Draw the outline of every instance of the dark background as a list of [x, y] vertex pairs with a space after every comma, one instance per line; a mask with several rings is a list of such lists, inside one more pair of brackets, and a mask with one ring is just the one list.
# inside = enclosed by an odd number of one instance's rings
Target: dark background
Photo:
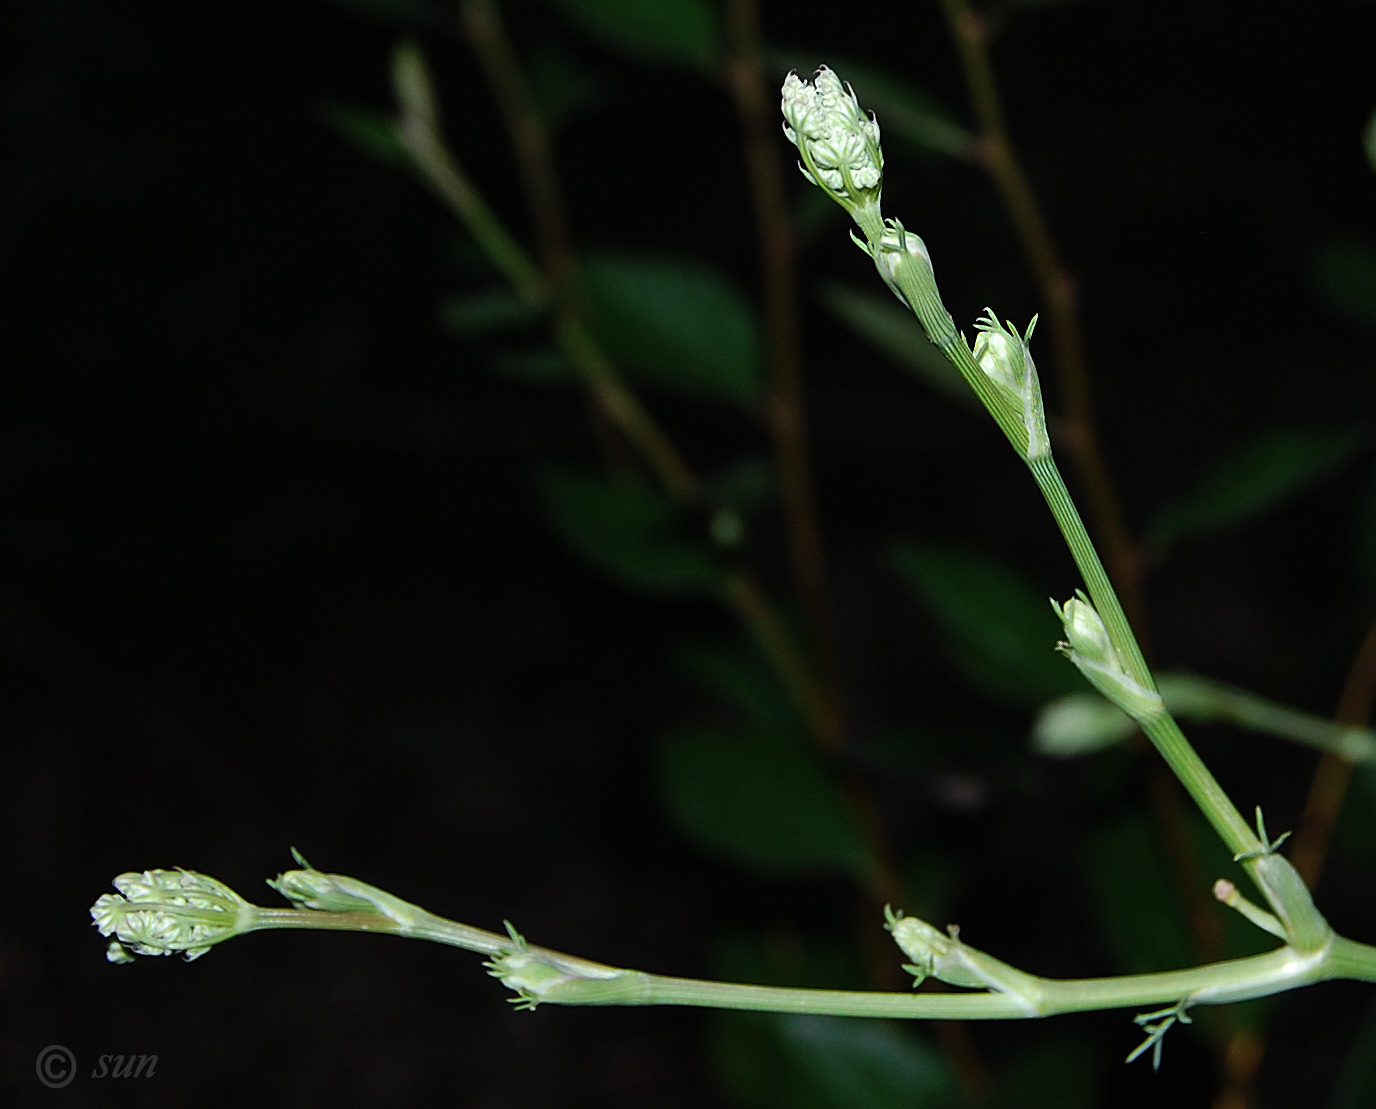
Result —
[[[667, 819], [655, 783], [653, 745], [669, 729], [715, 710], [669, 661], [679, 639], [734, 634], [709, 604], [637, 595], [589, 570], [548, 527], [528, 479], [535, 462], [599, 459], [585, 399], [575, 388], [520, 386], [486, 373], [482, 344], [454, 340], [435, 323], [438, 298], [482, 277], [469, 239], [407, 174], [368, 159], [323, 122], [330, 104], [388, 110], [387, 56], [399, 34], [419, 35], [438, 74], [452, 144], [501, 215], [527, 234], [506, 140], [469, 50], [455, 29], [379, 18], [366, 4], [24, 0], [5, 16], [0, 169], [0, 754], [2, 1074], [11, 1104], [732, 1105], [705, 1047], [709, 1017], [679, 1010], [513, 1010], [473, 957], [394, 939], [289, 933], [238, 939], [188, 967], [173, 959], [109, 967], [86, 909], [120, 871], [181, 865], [210, 873], [258, 901], [294, 843], [320, 868], [355, 875], [446, 915], [491, 929], [508, 917], [537, 942], [624, 966], [708, 976], [722, 935], [833, 935], [849, 943], [868, 909], [843, 879], [756, 876], [696, 848]], [[1315, 266], [1333, 243], [1376, 245], [1376, 180], [1359, 140], [1376, 98], [1372, 4], [1102, 2], [1005, 8], [995, 54], [1013, 133], [1081, 292], [1094, 387], [1111, 466], [1135, 529], [1248, 434], [1293, 425], [1341, 432], [1376, 421], [1372, 331], [1326, 305]], [[1059, 597], [1078, 583], [1032, 487], [991, 427], [902, 375], [815, 304], [823, 276], [864, 287], [874, 276], [832, 218], [813, 225], [800, 261], [810, 428], [855, 732], [862, 737], [915, 720], [980, 719], [1002, 753], [874, 786], [901, 842], [938, 841], [954, 874], [941, 910], [977, 944], [1033, 971], [1071, 976], [1120, 970], [1094, 934], [1075, 852], [1104, 795], [1089, 764], [1048, 764], [1025, 753], [1026, 714], [990, 706], [957, 675], [930, 619], [880, 558], [894, 538], [961, 541], [1002, 557]], [[719, 82], [626, 57], [537, 0], [511, 0], [505, 10], [524, 54], [572, 59], [591, 92], [555, 133], [579, 244], [667, 252], [714, 263], [755, 299], [759, 275], [734, 108]], [[1327, 715], [1372, 611], [1374, 575], [1361, 554], [1373, 466], [1366, 452], [1260, 519], [1186, 546], [1147, 581], [1159, 657]], [[893, 151], [885, 207], [926, 238], [954, 318], [966, 328], [987, 303], [1021, 322], [1039, 301], [991, 185], [969, 165]], [[811, 61], [854, 57], [904, 76], [966, 119], [962, 77], [935, 3], [765, 4], [765, 37]], [[970, 1031], [994, 1079], [1024, 1045], [1073, 1041], [1091, 1071], [1089, 1105], [1209, 1105], [1217, 1079], [1204, 1041], [1175, 1032], [1160, 1076], [1118, 1062], [1136, 1040], [1126, 1013]], [[1329, 984], [1277, 1001], [1256, 1105], [1322, 1104], [1371, 1002], [1368, 989]], [[1204, 730], [1201, 750], [1244, 810], [1262, 801], [1274, 830], [1296, 825], [1314, 756], [1270, 740]], [[767, 447], [755, 420], [653, 389], [650, 404], [704, 469]], [[39, 1087], [32, 1057], [48, 1043], [66, 1044], [86, 1066], [105, 1052], [157, 1053], [156, 1079]], [[1340, 845], [1320, 895], [1335, 926], [1360, 940], [1376, 937], [1367, 856]], [[787, 592], [775, 513], [758, 520], [764, 580]], [[1139, 797], [1129, 773], [1108, 797]]]

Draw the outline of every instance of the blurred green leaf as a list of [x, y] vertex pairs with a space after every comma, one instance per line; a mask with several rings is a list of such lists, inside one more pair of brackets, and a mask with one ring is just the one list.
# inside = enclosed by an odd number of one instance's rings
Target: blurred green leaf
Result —
[[700, 643], [681, 646], [675, 653], [675, 662], [702, 686], [739, 710], [755, 729], [768, 734], [782, 736], [798, 734], [801, 721], [795, 704], [780, 684], [774, 672], [764, 664], [758, 652], [736, 647]]
[[1069, 758], [1088, 755], [1123, 742], [1137, 729], [1130, 718], [1096, 691], [1090, 690], [1057, 698], [1041, 707], [1035, 719], [1031, 734], [1032, 748], [1039, 755], [1056, 758]]
[[712, 1055], [719, 1075], [736, 1103], [768, 1109], [940, 1109], [961, 1104], [955, 1080], [939, 1052], [908, 1028], [891, 1022], [803, 1015], [720, 1014], [713, 1022]]
[[490, 289], [473, 293], [455, 294], [441, 300], [437, 307], [437, 315], [442, 326], [452, 333], [467, 337], [477, 337], [526, 327], [543, 317], [543, 310], [508, 289]]
[[583, 112], [602, 100], [606, 92], [604, 80], [589, 64], [567, 47], [553, 40], [546, 40], [533, 45], [527, 55], [527, 71], [540, 116], [552, 127], [556, 126]]
[[750, 512], [763, 507], [773, 500], [776, 489], [775, 472], [772, 460], [762, 456], [752, 456], [743, 459], [710, 475], [706, 483], [709, 503], [730, 507], [742, 512]]
[[531, 349], [513, 350], [497, 350], [489, 352], [485, 361], [485, 367], [496, 376], [506, 380], [529, 385], [546, 385], [567, 383], [577, 380], [577, 375], [573, 368], [558, 351], [550, 347], [536, 347]]
[[1367, 328], [1376, 328], [1376, 250], [1370, 246], [1353, 242], [1331, 243], [1318, 251], [1314, 265], [1314, 275], [1318, 293], [1326, 305], [1338, 316], [1353, 324]]
[[1367, 1109], [1376, 1104], [1376, 1006], [1373, 1006], [1353, 1043], [1339, 1073], [1328, 1109]]
[[722, 573], [705, 545], [681, 536], [679, 512], [673, 504], [644, 485], [628, 482], [615, 482], [569, 469], [549, 468], [536, 477], [549, 516], [571, 546], [597, 568], [627, 584], [650, 591], [689, 593], [718, 591]]
[[862, 880], [871, 873], [873, 864], [856, 825], [837, 788], [809, 753], [788, 740], [743, 730], [701, 726], [667, 738], [660, 746], [659, 772], [667, 808], [681, 829], [700, 844], [745, 865], [769, 872], [842, 871]]
[[1236, 447], [1213, 466], [1195, 490], [1162, 509], [1148, 532], [1147, 545], [1158, 555], [1183, 538], [1221, 529], [1262, 513], [1293, 494], [1333, 473], [1354, 455], [1367, 439], [1365, 430], [1327, 431], [1287, 429], [1262, 434]]
[[964, 548], [916, 544], [894, 546], [889, 553], [890, 564], [935, 614], [955, 660], [967, 677], [983, 690], [1020, 704], [1037, 704], [1061, 694], [1084, 690], [1084, 680], [1054, 649], [1063, 632], [1043, 592], [1030, 585], [1021, 575], [989, 556]]
[[1102, 933], [1126, 973], [1145, 973], [1187, 967], [1196, 962], [1185, 916], [1162, 849], [1144, 814], [1132, 811], [1099, 828], [1089, 837], [1084, 858], [1089, 885]]
[[900, 725], [872, 733], [861, 743], [848, 750], [848, 757], [857, 764], [880, 773], [893, 770], [917, 770], [931, 772], [964, 771], [978, 769], [997, 773], [1001, 768], [1006, 769], [1010, 759], [1010, 734], [1006, 728], [986, 715], [925, 720], [919, 724]]
[[861, 292], [838, 284], [828, 283], [821, 288], [819, 298], [824, 306], [876, 349], [918, 377], [936, 391], [967, 408], [979, 408], [979, 402], [960, 374], [930, 341], [912, 312], [890, 295]]
[[720, 53], [721, 35], [715, 7], [707, 0], [553, 0], [554, 5], [589, 33], [607, 43], [643, 60], [681, 64], [709, 70], [716, 64]]
[[612, 356], [646, 379], [747, 404], [756, 401], [761, 394], [760, 337], [753, 311], [737, 289], [715, 270], [695, 262], [658, 256], [593, 254], [585, 259], [584, 274], [596, 334]]
[[392, 166], [410, 166], [411, 157], [402, 144], [397, 134], [394, 119], [385, 113], [337, 105], [326, 105], [322, 110], [322, 118], [327, 125], [362, 153], [378, 162]]

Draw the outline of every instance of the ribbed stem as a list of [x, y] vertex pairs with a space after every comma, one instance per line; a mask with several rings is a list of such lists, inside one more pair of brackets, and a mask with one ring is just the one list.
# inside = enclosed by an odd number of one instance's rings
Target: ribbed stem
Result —
[[1147, 689], [1155, 689], [1152, 676], [1115, 591], [1052, 457], [1044, 455], [1029, 462], [1029, 468], [1055, 519], [1080, 572], [1096, 609], [1120, 658], [1133, 680]]
[[[1266, 996], [1337, 977], [1376, 982], [1376, 947], [1334, 936], [1322, 949], [1304, 953], [1286, 945], [1265, 954], [1176, 971], [1091, 979], [1049, 979], [1016, 972], [1017, 992], [896, 993], [768, 987], [663, 976], [609, 966], [532, 945], [520, 946], [521, 955], [563, 973], [566, 979], [538, 999], [547, 1003], [597, 1005], [675, 1005], [770, 1012], [909, 1019], [1002, 1020], [1187, 1001], [1191, 1004], [1219, 1004]], [[512, 938], [440, 918], [417, 909], [416, 919], [405, 926], [380, 913], [260, 909], [248, 930], [291, 928], [384, 932], [447, 944], [499, 959], [517, 949]]]

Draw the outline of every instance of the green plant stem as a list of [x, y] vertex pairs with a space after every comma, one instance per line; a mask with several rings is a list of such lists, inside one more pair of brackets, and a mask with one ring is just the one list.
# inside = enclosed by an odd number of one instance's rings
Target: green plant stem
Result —
[[[1036, 448], [1025, 412], [1019, 412], [978, 364], [943, 305], [930, 266], [923, 255], [902, 248], [886, 252], [876, 214], [858, 211], [854, 215], [865, 232], [882, 277], [898, 290], [918, 317], [930, 339], [962, 374], [1031, 472], [1046, 501], [1079, 570], [1115, 650], [1131, 679], [1146, 690], [1155, 690], [1153, 678], [1114, 589], [1046, 444]], [[1254, 854], [1264, 848], [1163, 707], [1139, 723], [1234, 853]]]
[[[1075, 282], [1062, 262], [1049, 226], [1011, 139], [990, 52], [987, 22], [964, 0], [942, 0], [942, 7], [957, 48], [979, 134], [973, 146], [976, 160], [985, 169], [1000, 195], [1044, 303], [1052, 343], [1057, 384], [1063, 411], [1058, 436], [1068, 447], [1087, 497], [1093, 523], [1104, 549], [1108, 565], [1143, 654], [1150, 658], [1150, 627], [1142, 586], [1144, 560], [1128, 529], [1097, 432]], [[1190, 912], [1191, 926], [1201, 958], [1217, 957], [1220, 932], [1216, 914], [1190, 879], [1199, 869], [1199, 861], [1188, 837], [1178, 834], [1184, 820], [1178, 792], [1157, 769], [1148, 787], [1153, 809], [1166, 841], [1172, 870]]]
[[1102, 540], [1112, 572], [1135, 628], [1147, 628], [1141, 590], [1141, 559], [1125, 525], [1118, 499], [1098, 441], [1074, 281], [1061, 261], [1048, 225], [1009, 137], [1003, 105], [989, 52], [987, 24], [964, 0], [941, 0], [941, 5], [956, 44], [978, 129], [977, 155], [1000, 195], [1043, 298], [1052, 339], [1058, 388], [1064, 410], [1062, 428], [1088, 498], [1096, 531]]
[[444, 919], [414, 907], [404, 922], [379, 912], [257, 909], [242, 931], [294, 928], [377, 932], [433, 941], [483, 954], [494, 960], [494, 975], [516, 978], [521, 972], [502, 968], [503, 958], [517, 952], [547, 972], [560, 974], [560, 981], [537, 994], [536, 1002], [596, 1005], [675, 1005], [726, 1009], [904, 1019], [1003, 1020], [1186, 1001], [1192, 1005], [1213, 1005], [1261, 997], [1331, 979], [1376, 980], [1376, 948], [1336, 936], [1318, 951], [1300, 952], [1286, 945], [1264, 954], [1177, 971], [1092, 979], [1049, 979], [1017, 972], [999, 963], [1017, 984], [1016, 992], [899, 993], [768, 987], [663, 976], [608, 966]]
[[[1157, 676], [1160, 693], [1175, 716], [1201, 722], [1224, 721], [1246, 729], [1317, 749], [1347, 763], [1376, 762], [1376, 731], [1359, 723], [1343, 723], [1338, 716], [1328, 719], [1274, 702], [1246, 690], [1195, 675], [1170, 673]], [[1376, 662], [1376, 649], [1374, 645], [1371, 654]], [[1376, 646], [1376, 636], [1371, 641]]]
[[[1162, 703], [1160, 710], [1135, 719], [1230, 850], [1239, 856], [1263, 856], [1246, 860], [1245, 866], [1288, 927], [1292, 918], [1299, 921], [1307, 942], [1316, 942], [1326, 928], [1297, 877], [1293, 883], [1271, 873], [1270, 861], [1289, 867], [1279, 856], [1264, 855], [1270, 849], [1243, 818]], [[1051, 456], [1043, 454], [1028, 463], [1070, 550], [1117, 653], [1134, 681], [1148, 689], [1155, 689], [1154, 682], [1115, 593]]]
[[[1200, 758], [1162, 702], [1160, 710], [1136, 717], [1136, 721], [1231, 851], [1239, 857], [1284, 924], [1292, 943], [1307, 951], [1325, 942], [1331, 933], [1294, 868], [1259, 839]], [[1040, 455], [1028, 464], [1064, 536], [1117, 653], [1134, 680], [1148, 689], [1155, 688], [1151, 676], [1097, 554], [1050, 455]]]
[[1241, 815], [1185, 737], [1173, 717], [1163, 709], [1159, 714], [1141, 719], [1137, 722], [1193, 798], [1220, 837], [1234, 854], [1245, 854], [1259, 849], [1261, 845], [1255, 832]]
[[1116, 593], [1052, 457], [1044, 455], [1029, 462], [1029, 468], [1053, 515], [1080, 571], [1088, 591], [1112, 641], [1131, 677], [1145, 688], [1154, 689], [1155, 685], [1138, 642]]

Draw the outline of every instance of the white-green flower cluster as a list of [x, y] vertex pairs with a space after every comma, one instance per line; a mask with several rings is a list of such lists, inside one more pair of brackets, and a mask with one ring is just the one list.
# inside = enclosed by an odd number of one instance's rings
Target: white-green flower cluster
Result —
[[257, 910], [227, 886], [207, 876], [186, 870], [154, 870], [123, 874], [113, 880], [120, 894], [103, 894], [89, 911], [102, 936], [114, 936], [106, 952], [110, 962], [131, 962], [134, 955], [160, 955], [183, 954], [188, 961], [203, 955], [215, 944], [250, 928]]
[[848, 209], [873, 206], [878, 209], [884, 164], [878, 123], [860, 109], [855, 93], [824, 65], [809, 83], [791, 72], [783, 83], [781, 104], [785, 136], [798, 148], [803, 174]]
[[1030, 339], [1037, 323], [1037, 317], [1033, 318], [1024, 334], [1019, 335], [1010, 323], [1006, 326], [999, 323], [991, 308], [986, 310], [987, 315], [976, 322], [978, 334], [973, 349], [974, 360], [997, 388], [1002, 398], [1020, 415], [1028, 437], [1026, 457], [1029, 461], [1050, 451], [1039, 379], [1030, 350]]
[[1114, 646], [1100, 616], [1088, 598], [1081, 592], [1062, 606], [1051, 600], [1052, 608], [1062, 622], [1067, 640], [1057, 646], [1101, 694], [1130, 716], [1138, 720], [1164, 711], [1163, 701], [1159, 693], [1140, 684], [1131, 677]]

